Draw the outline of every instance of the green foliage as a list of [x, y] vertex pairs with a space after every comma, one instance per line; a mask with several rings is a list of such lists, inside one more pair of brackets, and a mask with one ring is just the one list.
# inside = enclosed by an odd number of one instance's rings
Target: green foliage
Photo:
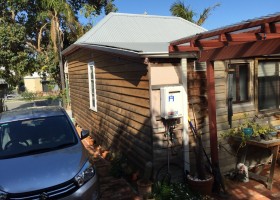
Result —
[[0, 47], [1, 45], [0, 52], [0, 66], [4, 68], [3, 70], [0, 70], [0, 77], [4, 78], [9, 85], [15, 86], [19, 84], [22, 80], [23, 75], [25, 75], [35, 70], [34, 65], [35, 61], [33, 57], [31, 56], [32, 54], [31, 50], [25, 46], [27, 38], [26, 37], [26, 28], [23, 26], [17, 23], [2, 22], [0, 25]]
[[188, 188], [186, 184], [182, 183], [174, 183], [168, 184], [159, 182], [155, 182], [153, 186], [153, 191], [152, 196], [157, 200], [193, 200], [210, 199], [209, 197], [198, 194], [192, 191]]
[[67, 47], [75, 41], [88, 30], [90, 26], [83, 27], [78, 20], [78, 12], [84, 8], [88, 8], [88, 17], [99, 15], [103, 9], [106, 13], [110, 11], [116, 11], [116, 8], [112, 0], [103, 0], [99, 1], [85, 0], [11, 0], [7, 0], [0, 3], [0, 43], [1, 47], [0, 52], [0, 66], [6, 68], [0, 72], [0, 77], [5, 79], [8, 83], [15, 86], [21, 81], [23, 76], [31, 73], [35, 71], [43, 73], [46, 72], [60, 85], [60, 71], [59, 66], [60, 54], [60, 50]]
[[30, 101], [34, 101], [37, 97], [37, 93], [31, 92], [26, 92], [28, 91], [24, 92], [20, 95], [24, 98], [23, 99]]
[[185, 1], [181, 1], [179, 0], [175, 2], [171, 5], [170, 11], [173, 16], [175, 16], [180, 17], [189, 21], [195, 23], [194, 19], [193, 19], [195, 15], [195, 12], [192, 10], [191, 10], [190, 6], [186, 6], [184, 2]]
[[201, 25], [204, 23], [211, 13], [215, 8], [220, 6], [220, 4], [218, 3], [212, 6], [205, 8], [204, 10], [199, 16], [198, 20], [196, 20], [194, 19], [197, 14], [193, 11], [189, 5], [188, 6], [186, 5], [185, 4], [183, 0], [178, 0], [172, 4], [170, 8], [170, 11], [173, 16], [175, 16], [180, 17], [196, 24], [200, 26]]
[[[248, 118], [248, 115], [244, 114], [244, 118], [242, 123], [238, 126], [230, 129], [221, 134], [222, 137], [227, 138], [232, 137], [236, 137], [241, 138], [241, 142], [240, 147], [244, 147], [246, 144], [247, 140], [257, 137], [261, 135], [265, 135], [270, 134], [268, 133], [276, 130], [268, 124], [261, 124], [257, 122], [255, 118], [251, 119]], [[251, 128], [253, 132], [252, 136], [250, 135], [246, 135], [244, 132], [245, 127], [246, 128]]]

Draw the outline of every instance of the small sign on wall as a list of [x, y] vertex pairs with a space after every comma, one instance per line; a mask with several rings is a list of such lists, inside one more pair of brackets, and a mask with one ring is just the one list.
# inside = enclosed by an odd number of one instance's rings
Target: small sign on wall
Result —
[[160, 88], [161, 96], [161, 117], [165, 119], [169, 119], [182, 117], [183, 109], [183, 97], [182, 93], [183, 91], [183, 87], [181, 86], [166, 86], [168, 87], [164, 87]]

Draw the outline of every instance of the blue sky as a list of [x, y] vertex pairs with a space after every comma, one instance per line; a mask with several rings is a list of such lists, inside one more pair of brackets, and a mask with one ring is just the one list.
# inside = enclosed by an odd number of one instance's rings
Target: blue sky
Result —
[[[202, 12], [204, 8], [211, 6], [217, 3], [221, 3], [221, 6], [216, 8], [212, 13], [208, 19], [202, 26], [209, 30], [236, 23], [240, 22], [244, 20], [251, 19], [275, 13], [280, 11], [280, 0], [185, 0], [185, 4], [188, 5], [198, 14]], [[125, 13], [142, 14], [146, 12], [150, 15], [155, 15], [170, 16], [171, 14], [169, 10], [172, 3], [177, 0], [116, 0], [114, 1], [118, 9], [118, 13]], [[94, 24], [98, 23], [105, 15], [99, 16], [101, 17], [94, 18]], [[81, 21], [85, 21], [84, 19]]]

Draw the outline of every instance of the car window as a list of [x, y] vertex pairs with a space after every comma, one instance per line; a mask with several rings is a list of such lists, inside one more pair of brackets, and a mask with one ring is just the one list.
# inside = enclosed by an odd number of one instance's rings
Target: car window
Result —
[[67, 118], [64, 116], [57, 116], [53, 117], [49, 117], [43, 118], [31, 119], [0, 124], [0, 158], [2, 157], [6, 158], [7, 157], [21, 156], [26, 155], [59, 149], [69, 145], [69, 146], [73, 145], [77, 143], [77, 138], [73, 129]]

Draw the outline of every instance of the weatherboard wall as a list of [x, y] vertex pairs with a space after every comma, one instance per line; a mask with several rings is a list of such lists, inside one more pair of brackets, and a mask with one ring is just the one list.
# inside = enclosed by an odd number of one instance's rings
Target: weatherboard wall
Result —
[[[89, 129], [93, 137], [97, 143], [114, 150], [121, 150], [133, 162], [143, 168], [146, 162], [152, 160], [152, 143], [150, 113], [149, 88], [148, 70], [142, 59], [129, 58], [87, 49], [81, 49], [67, 57], [69, 72], [69, 81], [71, 104], [73, 115], [77, 123], [84, 129]], [[89, 100], [88, 65], [89, 62], [94, 62], [95, 68], [96, 83], [97, 103], [97, 112], [90, 109]]]
[[[207, 114], [206, 80], [206, 74], [203, 70], [202, 72], [194, 71], [194, 59], [187, 59], [187, 77], [182, 77], [181, 70], [181, 59], [175, 58], [161, 59], [150, 59], [150, 63], [149, 65], [151, 72], [151, 106], [153, 130], [153, 144], [154, 166], [156, 172], [163, 165], [167, 163], [168, 153], [170, 162], [180, 166], [183, 170], [184, 163], [183, 139], [182, 135], [183, 129], [183, 123], [182, 118], [178, 118], [174, 133], [174, 140], [168, 142], [167, 133], [165, 123], [160, 114], [161, 113], [160, 106], [161, 102], [160, 95], [160, 88], [168, 86], [182, 86], [183, 78], [187, 79], [187, 84], [188, 88], [187, 93], [189, 99], [192, 103], [189, 102], [188, 108], [189, 112], [188, 115], [194, 120], [193, 109], [194, 107], [197, 120], [197, 123], [199, 130], [205, 130]], [[194, 150], [195, 144], [192, 132], [188, 130], [189, 138], [190, 136], [189, 145], [189, 153], [190, 159], [189, 163], [192, 173], [195, 169], [195, 157]], [[209, 136], [208, 129], [203, 133], [203, 140], [207, 153], [210, 154]]]
[[[216, 109], [217, 128], [218, 134], [219, 154], [220, 166], [223, 173], [225, 173], [235, 169], [236, 165], [240, 160], [241, 155], [244, 153], [243, 149], [238, 150], [239, 144], [231, 139], [227, 139], [221, 136], [230, 128], [228, 121], [227, 88], [227, 69], [229, 64], [240, 63], [248, 63], [250, 72], [249, 77], [249, 101], [244, 103], [234, 104], [233, 105], [232, 127], [238, 127], [239, 125], [247, 120], [251, 120], [257, 116], [255, 119], [259, 124], [269, 124], [273, 126], [280, 124], [280, 121], [278, 116], [274, 114], [274, 111], [266, 112], [262, 112], [258, 110], [257, 70], [258, 68], [258, 59], [250, 59], [246, 60], [240, 60], [220, 61], [216, 61], [214, 65], [215, 73], [215, 83], [216, 105]], [[247, 158], [245, 164], [250, 167], [268, 162], [270, 157], [270, 151], [266, 149], [255, 147], [250, 146], [247, 150]], [[208, 119], [205, 123], [208, 124]]]
[[[166, 130], [160, 114], [160, 87], [166, 86], [182, 85], [182, 79], [179, 68], [181, 67], [180, 59], [162, 59], [157, 58], [149, 59], [148, 64], [144, 64], [144, 59], [127, 57], [90, 50], [81, 50], [81, 49], [67, 57], [69, 68], [69, 81], [71, 101], [71, 106], [75, 120], [82, 128], [90, 130], [94, 138], [101, 145], [121, 150], [127, 154], [130, 160], [139, 165], [142, 169], [147, 161], [153, 161], [155, 171], [167, 161], [167, 145]], [[227, 117], [227, 62], [218, 61], [214, 63], [215, 75], [215, 85], [217, 121], [220, 166], [223, 174], [234, 168], [238, 159], [234, 156], [234, 149], [230, 143], [222, 138], [221, 134], [229, 128]], [[210, 157], [209, 124], [207, 105], [207, 83], [205, 71], [194, 71], [194, 59], [187, 59], [187, 79], [189, 107], [189, 115], [193, 123], [195, 117], [197, 121], [197, 128], [203, 135], [203, 143], [207, 153]], [[233, 126], [237, 126], [244, 117], [244, 113], [253, 116], [257, 113], [255, 96], [256, 92], [255, 77], [256, 61], [252, 60], [242, 60], [250, 64], [250, 94], [252, 95], [251, 102], [240, 105], [234, 105]], [[97, 112], [92, 111], [89, 107], [88, 70], [87, 68], [89, 62], [94, 62], [96, 68]], [[175, 130], [176, 140], [171, 157], [173, 161], [183, 166], [182, 132], [183, 126], [180, 118]], [[187, 130], [190, 137], [189, 150], [191, 170], [195, 170], [195, 156], [193, 148], [195, 145], [192, 132]], [[272, 116], [266, 119], [273, 124], [277, 124], [279, 120]], [[242, 62], [240, 61], [230, 61], [232, 62]]]

